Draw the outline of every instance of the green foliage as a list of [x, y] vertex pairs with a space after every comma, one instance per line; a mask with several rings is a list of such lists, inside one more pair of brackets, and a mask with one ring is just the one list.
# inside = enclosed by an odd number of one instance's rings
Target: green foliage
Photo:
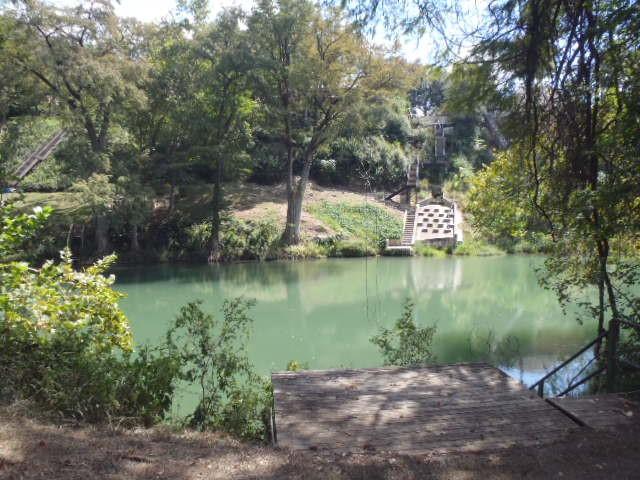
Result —
[[78, 193], [81, 204], [94, 215], [102, 215], [110, 213], [114, 208], [117, 198], [116, 186], [110, 180], [110, 176], [103, 174], [92, 174], [89, 178], [78, 181], [74, 186], [72, 190]]
[[437, 327], [419, 327], [414, 320], [414, 304], [407, 299], [404, 305], [402, 314], [395, 323], [392, 329], [383, 328], [379, 333], [371, 338], [371, 342], [378, 347], [383, 357], [385, 365], [408, 366], [424, 365], [433, 361], [434, 357], [431, 351], [431, 344]]
[[378, 251], [363, 239], [350, 239], [348, 240], [341, 240], [335, 243], [332, 251], [332, 255], [338, 257], [358, 257], [375, 256]]
[[284, 249], [284, 257], [293, 260], [300, 260], [322, 258], [327, 257], [330, 252], [328, 247], [314, 242], [304, 242], [299, 244], [287, 246]]
[[447, 256], [447, 252], [445, 250], [441, 249], [428, 245], [420, 243], [418, 243], [413, 246], [414, 254], [419, 256], [440, 258], [444, 258]]
[[503, 255], [506, 253], [496, 246], [490, 244], [483, 240], [470, 237], [471, 238], [466, 238], [464, 242], [456, 246], [453, 252], [455, 255], [466, 256], [490, 256]]
[[528, 229], [533, 223], [533, 213], [520, 193], [526, 189], [526, 180], [518, 159], [512, 155], [506, 153], [498, 156], [493, 163], [479, 172], [472, 179], [465, 211], [470, 214], [470, 220], [475, 229], [479, 231], [483, 237], [495, 242], [510, 242], [525, 236]]
[[[132, 340], [127, 319], [117, 304], [122, 295], [112, 289], [114, 277], [104, 275], [116, 259], [112, 255], [81, 271], [74, 270], [69, 252], [63, 250], [60, 262], [47, 261], [39, 268], [30, 267], [26, 262], [8, 261], [0, 262], [0, 371], [3, 381], [0, 391], [3, 401], [26, 397], [47, 411], [91, 421], [115, 419], [131, 423], [153, 423], [161, 419], [170, 406], [176, 377], [178, 372], [175, 359], [158, 350], [144, 349], [136, 356], [132, 353]], [[0, 248], [10, 258], [20, 243], [33, 234], [48, 216], [48, 211], [37, 211], [34, 215], [16, 214], [9, 208], [1, 207], [2, 229], [0, 233]]]
[[286, 370], [287, 371], [293, 372], [297, 372], [302, 371], [309, 368], [308, 364], [306, 363], [302, 363], [296, 360], [292, 360], [287, 363]]
[[312, 214], [328, 225], [339, 234], [356, 239], [364, 244], [365, 248], [361, 245], [357, 246], [352, 243], [343, 244], [348, 251], [352, 246], [354, 250], [367, 251], [373, 247], [374, 253], [383, 249], [387, 238], [398, 238], [402, 232], [402, 221], [390, 213], [384, 208], [373, 203], [364, 205], [360, 204], [322, 202], [312, 205], [309, 209]]
[[[220, 238], [221, 246], [221, 260], [228, 261], [245, 259], [264, 260], [275, 257], [279, 234], [277, 223], [268, 220], [255, 222], [239, 220], [232, 217], [223, 220]], [[176, 234], [172, 241], [171, 249], [177, 258], [185, 260], [201, 259], [206, 258], [211, 239], [212, 227], [210, 220], [188, 225], [178, 225]]]
[[198, 407], [190, 417], [190, 424], [201, 429], [216, 428], [225, 430], [245, 438], [257, 438], [265, 435], [264, 418], [271, 403], [270, 385], [255, 373], [247, 357], [246, 348], [252, 321], [248, 314], [251, 303], [238, 298], [223, 304], [221, 321], [202, 311], [199, 302], [193, 302], [183, 307], [167, 334], [167, 343], [180, 360], [182, 366], [181, 377], [184, 381], [197, 384], [200, 390]]
[[446, 191], [465, 192], [470, 188], [470, 181], [473, 176], [473, 169], [471, 164], [465, 155], [457, 155], [452, 162], [456, 173], [453, 175], [445, 188]]
[[23, 213], [18, 214], [13, 205], [4, 205], [0, 203], [0, 261], [17, 254], [21, 246], [23, 246], [45, 222], [52, 212], [51, 208], [45, 207], [46, 208], [37, 207], [33, 208], [33, 213], [29, 214]]
[[335, 140], [322, 155], [316, 168], [312, 173], [321, 183], [342, 184], [354, 183], [360, 185], [369, 182], [371, 188], [381, 189], [394, 187], [406, 177], [406, 166], [409, 162], [407, 152], [401, 143], [391, 141], [375, 131], [366, 134], [361, 132], [356, 136], [342, 136]]

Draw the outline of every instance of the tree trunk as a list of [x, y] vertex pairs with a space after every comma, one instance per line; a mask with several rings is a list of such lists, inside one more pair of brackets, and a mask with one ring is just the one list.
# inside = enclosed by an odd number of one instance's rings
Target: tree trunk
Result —
[[611, 310], [611, 318], [608, 325], [608, 332], [606, 346], [606, 370], [607, 374], [606, 385], [608, 392], [615, 392], [617, 385], [617, 366], [618, 362], [617, 358], [620, 333], [619, 313], [615, 293], [607, 269], [607, 263], [609, 252], [609, 244], [606, 238], [598, 242], [598, 251], [600, 263], [600, 273], [607, 296], [608, 303]]
[[175, 205], [175, 186], [173, 182], [170, 183], [169, 202], [169, 214], [173, 213]]
[[100, 256], [107, 254], [110, 248], [108, 236], [108, 221], [105, 215], [99, 214], [96, 217], [96, 223], [95, 238], [97, 249], [97, 255]]
[[[598, 313], [598, 324], [597, 335], [600, 336], [604, 331], [605, 312], [604, 309], [604, 280], [601, 274], [599, 274], [598, 277], [599, 306]], [[595, 346], [595, 355], [597, 358], [600, 354], [602, 345], [602, 339], [599, 339]]]
[[217, 263], [220, 259], [220, 225], [221, 221], [220, 216], [220, 211], [222, 207], [223, 191], [222, 183], [224, 168], [224, 161], [221, 155], [217, 163], [217, 170], [213, 193], [212, 218], [212, 232], [210, 246], [210, 250], [208, 258], [208, 263]]
[[140, 250], [139, 238], [138, 225], [134, 224], [131, 225], [130, 239], [131, 241], [130, 245], [130, 249], [132, 253], [138, 253]]
[[290, 164], [287, 186], [287, 213], [285, 229], [282, 237], [284, 245], [297, 245], [300, 241], [300, 226], [303, 202], [310, 171], [311, 165], [313, 161], [313, 151], [307, 151], [304, 158], [303, 167], [300, 178], [296, 185], [292, 170], [292, 161]]

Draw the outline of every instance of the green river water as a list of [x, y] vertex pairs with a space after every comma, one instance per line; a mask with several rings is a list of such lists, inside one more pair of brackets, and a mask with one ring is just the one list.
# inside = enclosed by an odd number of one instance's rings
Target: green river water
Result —
[[251, 312], [255, 322], [248, 354], [261, 374], [284, 369], [289, 360], [295, 360], [313, 369], [381, 366], [382, 360], [376, 348], [369, 340], [382, 326], [391, 326], [400, 313], [407, 296], [415, 302], [417, 323], [437, 326], [433, 349], [438, 363], [489, 361], [530, 385], [548, 368], [576, 350], [595, 336], [595, 326], [591, 323], [580, 325], [572, 314], [564, 315], [553, 293], [544, 290], [538, 285], [535, 270], [542, 262], [541, 257], [521, 256], [434, 259], [418, 257], [405, 258], [333, 259], [296, 262], [245, 263], [211, 266], [160, 266], [119, 269], [115, 288], [127, 294], [121, 305], [130, 319], [136, 342], [157, 342], [182, 305], [195, 299], [203, 300], [205, 310], [218, 312], [224, 299], [239, 296], [255, 299], [257, 303]]

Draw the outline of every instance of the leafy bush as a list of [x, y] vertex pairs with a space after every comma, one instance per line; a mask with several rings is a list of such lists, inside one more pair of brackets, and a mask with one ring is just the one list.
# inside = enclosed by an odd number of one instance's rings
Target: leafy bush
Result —
[[[274, 255], [276, 245], [279, 238], [278, 226], [273, 222], [266, 221], [252, 222], [242, 221], [231, 217], [222, 222], [220, 235], [221, 245], [221, 258], [226, 261], [245, 259], [251, 259], [264, 260]], [[212, 231], [212, 226], [210, 220], [183, 226], [177, 229], [172, 238], [171, 248], [175, 256], [180, 259], [195, 260], [207, 259]]]
[[51, 214], [51, 209], [35, 207], [32, 214], [22, 213], [17, 213], [15, 207], [9, 204], [5, 205], [0, 203], [0, 261], [4, 261], [11, 258], [15, 258], [22, 246], [31, 239], [35, 231], [40, 228]]
[[472, 238], [468, 238], [465, 242], [457, 246], [453, 252], [455, 255], [468, 256], [492, 256], [503, 255], [506, 253], [498, 247], [481, 240]]
[[[162, 418], [170, 405], [178, 369], [174, 358], [159, 350], [143, 349], [137, 357], [132, 351], [132, 340], [127, 319], [117, 305], [122, 295], [112, 289], [113, 277], [104, 276], [116, 257], [108, 257], [81, 271], [74, 270], [69, 252], [63, 250], [60, 263], [48, 261], [40, 268], [30, 267], [26, 262], [8, 261], [0, 262], [0, 376], [3, 380], [0, 391], [3, 400], [28, 399], [47, 411], [92, 421], [118, 418], [131, 423], [152, 423]], [[15, 215], [8, 207], [1, 207], [2, 229], [0, 236], [0, 249], [6, 257], [23, 241], [30, 237], [46, 218], [47, 213], [37, 212], [33, 216]]]
[[412, 302], [407, 300], [404, 305], [402, 314], [392, 329], [383, 328], [378, 335], [373, 336], [370, 341], [378, 347], [383, 357], [385, 365], [406, 366], [423, 365], [435, 360], [431, 350], [432, 341], [436, 330], [435, 326], [426, 327], [422, 328], [416, 325], [414, 318], [414, 306]]
[[248, 257], [260, 260], [265, 260], [272, 254], [275, 246], [279, 239], [279, 231], [278, 226], [273, 222], [262, 221], [258, 222], [246, 222], [247, 234], [247, 246], [245, 254]]
[[285, 247], [283, 253], [284, 258], [295, 260], [299, 260], [319, 258], [325, 258], [328, 254], [328, 248], [315, 242], [307, 242], [296, 245], [293, 245]]
[[420, 256], [429, 257], [443, 258], [447, 256], [447, 251], [428, 245], [420, 243], [416, 243], [413, 248], [415, 254]]
[[521, 253], [525, 254], [544, 253], [549, 253], [553, 247], [551, 237], [541, 233], [529, 232], [528, 233], [525, 238], [521, 239], [506, 249], [510, 253]]
[[201, 429], [218, 428], [246, 438], [261, 438], [266, 434], [265, 420], [271, 401], [271, 385], [256, 374], [247, 357], [246, 348], [252, 320], [247, 313], [250, 303], [238, 298], [224, 303], [222, 310], [223, 314], [221, 321], [202, 311], [199, 302], [193, 302], [183, 307], [167, 334], [167, 344], [180, 360], [182, 381], [198, 384], [200, 392], [199, 402], [195, 411], [189, 418], [190, 425]]
[[333, 255], [339, 257], [358, 257], [375, 256], [377, 252], [373, 247], [369, 245], [363, 240], [355, 239], [351, 240], [341, 240], [336, 243], [333, 251]]
[[293, 372], [297, 372], [309, 369], [309, 366], [307, 362], [303, 363], [296, 360], [291, 360], [287, 363], [286, 370], [286, 371]]
[[[114, 277], [104, 275], [116, 259], [112, 255], [81, 271], [74, 270], [69, 252], [63, 250], [60, 263], [48, 261], [40, 268], [33, 268], [24, 262], [4, 261], [0, 265], [0, 379], [0, 396], [2, 400], [29, 399], [46, 411], [90, 421], [112, 420], [127, 424], [152, 424], [162, 419], [171, 406], [177, 381], [197, 382], [202, 393], [197, 409], [190, 417], [191, 424], [203, 428], [220, 428], [246, 438], [261, 437], [265, 432], [265, 420], [272, 396], [270, 384], [256, 375], [246, 355], [246, 346], [251, 320], [247, 315], [248, 303], [238, 299], [224, 303], [222, 322], [202, 312], [196, 302], [185, 306], [167, 334], [166, 343], [158, 348], [142, 347], [136, 355], [133, 351], [128, 321], [118, 306], [121, 294], [112, 289]], [[12, 257], [16, 250], [46, 219], [48, 212], [37, 211], [32, 215], [15, 215], [11, 209], [2, 207], [0, 211], [0, 248], [3, 258]], [[246, 236], [256, 252], [267, 247], [262, 231]]]
[[[400, 142], [387, 138], [383, 135], [374, 134], [363, 138], [351, 136], [342, 137], [331, 143], [325, 154], [327, 158], [319, 158], [312, 168], [312, 178], [317, 179], [320, 183], [343, 184], [356, 183], [361, 186], [364, 176], [371, 181], [371, 188], [380, 189], [390, 188], [402, 182], [406, 176], [406, 166], [409, 162], [405, 151]], [[406, 135], [403, 131], [405, 119], [389, 124], [388, 133], [395, 137]]]

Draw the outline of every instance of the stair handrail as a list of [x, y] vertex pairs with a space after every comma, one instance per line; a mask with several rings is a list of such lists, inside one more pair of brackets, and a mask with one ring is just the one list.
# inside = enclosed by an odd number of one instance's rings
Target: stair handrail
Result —
[[[544, 383], [552, 376], [565, 367], [570, 363], [608, 335], [608, 331], [605, 330], [601, 333], [593, 340], [583, 347], [577, 352], [550, 371], [529, 387], [529, 390], [537, 389], [537, 393], [539, 397], [544, 397]], [[587, 381], [583, 379], [580, 383], [572, 387], [569, 391]], [[595, 375], [591, 375], [590, 378]], [[568, 392], [563, 392], [564, 394]]]
[[25, 159], [17, 168], [14, 174], [17, 178], [19, 182], [26, 177], [38, 164], [46, 159], [64, 138], [66, 134], [65, 130], [61, 129], [52, 136], [43, 144], [42, 144]]
[[[557, 366], [528, 388], [531, 390], [536, 389], [539, 397], [544, 397], [544, 384], [547, 379], [555, 374], [560, 370], [565, 367], [579, 356], [598, 342], [607, 337], [608, 331], [604, 330], [596, 338], [569, 358]], [[561, 396], [565, 395], [579, 386], [584, 384], [592, 378], [600, 374], [606, 370], [606, 364], [599, 368], [576, 383], [571, 383], [579, 374], [571, 381], [569, 386], [556, 396]], [[640, 332], [640, 323], [635, 322], [623, 319], [618, 319], [619, 323], [635, 329]], [[616, 361], [623, 363], [632, 368], [640, 371], [640, 366], [629, 360], [622, 358], [617, 358]]]

